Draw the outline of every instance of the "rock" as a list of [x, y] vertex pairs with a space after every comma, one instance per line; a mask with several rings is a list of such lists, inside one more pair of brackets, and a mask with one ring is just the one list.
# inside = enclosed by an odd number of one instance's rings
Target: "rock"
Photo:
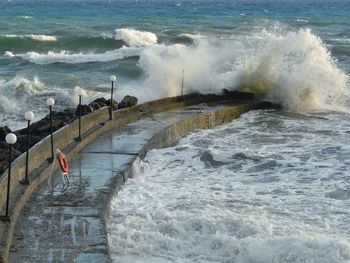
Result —
[[[45, 118], [35, 123], [31, 126], [31, 134], [43, 138], [50, 134], [50, 120], [47, 118]], [[68, 124], [65, 120], [57, 119], [53, 119], [53, 131], [55, 131]]]
[[105, 98], [101, 97], [101, 98], [96, 99], [89, 104], [94, 103], [95, 103], [99, 104], [101, 108], [104, 107], [106, 107], [108, 102]]
[[127, 95], [128, 96], [125, 96], [119, 104], [118, 107], [120, 109], [128, 107], [132, 107], [136, 105], [137, 105], [138, 100], [135, 96], [131, 96]]
[[[9, 149], [8, 147], [0, 152], [0, 176], [2, 175], [7, 168], [8, 167]], [[15, 159], [22, 154], [21, 153], [21, 152], [16, 149], [13, 146], [12, 151], [12, 156], [11, 160], [13, 161]]]
[[8, 147], [6, 143], [7, 142], [1, 141], [0, 142], [0, 151], [4, 150], [5, 149]]
[[59, 112], [55, 112], [55, 114], [53, 114], [53, 119], [58, 119], [67, 123], [70, 123], [74, 118], [75, 109], [73, 108], [68, 108], [63, 111]]
[[81, 116], [86, 115], [93, 112], [94, 111], [93, 107], [89, 106], [91, 105], [86, 105], [87, 104], [83, 105], [78, 105], [78, 106], [75, 113], [77, 117], [78, 115], [79, 117], [79, 111], [81, 107]]
[[96, 102], [92, 102], [89, 104], [92, 108], [93, 107], [94, 110], [98, 110], [98, 109], [102, 108], [100, 104]]
[[20, 135], [18, 136], [17, 137], [17, 141], [15, 145], [13, 146], [22, 153], [26, 151], [26, 147], [27, 135]]
[[8, 166], [8, 161], [0, 161], [0, 176], [4, 173]]
[[[15, 145], [15, 148], [21, 152], [23, 153], [24, 152], [27, 150], [27, 135], [21, 135], [17, 137], [17, 141]], [[39, 136], [34, 136], [32, 135], [30, 136], [29, 147], [31, 147], [37, 143], [43, 138]]]
[[[9, 148], [5, 148], [7, 149], [1, 151], [0, 154], [0, 162], [8, 162], [9, 154]], [[21, 155], [21, 152], [14, 147], [16, 147], [16, 143], [13, 148], [12, 146], [12, 155], [11, 159], [12, 161], [20, 155]]]
[[11, 131], [9, 127], [7, 126], [3, 126], [5, 127], [0, 127], [0, 141], [5, 141], [5, 138], [8, 133], [11, 133]]
[[[118, 108], [118, 102], [114, 100], [113, 101], [113, 110], [117, 110]], [[107, 104], [105, 105], [110, 106], [111, 104], [111, 100], [109, 100], [111, 99], [107, 100]]]
[[70, 122], [71, 121], [75, 119], [75, 113], [76, 109], [74, 108], [68, 108], [63, 111], [66, 115], [67, 116], [70, 118]]

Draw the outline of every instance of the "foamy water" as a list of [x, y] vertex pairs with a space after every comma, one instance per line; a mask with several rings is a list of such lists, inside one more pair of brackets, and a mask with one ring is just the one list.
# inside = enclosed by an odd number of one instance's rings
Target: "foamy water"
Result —
[[12, 54], [12, 56], [16, 56], [29, 61], [35, 64], [42, 65], [46, 65], [55, 63], [59, 63], [76, 64], [94, 62], [108, 62], [139, 55], [140, 51], [138, 48], [123, 47], [116, 50], [108, 51], [104, 53], [99, 54], [93, 53], [73, 53], [66, 51], [62, 51], [58, 53], [56, 52], [50, 51], [46, 54], [42, 54], [35, 52], [29, 52], [25, 54], [18, 54], [16, 55]]
[[253, 111], [227, 125], [211, 130], [198, 132], [184, 138], [176, 146], [160, 150], [152, 150], [141, 165], [139, 174], [127, 183], [113, 200], [108, 223], [109, 239], [114, 262], [291, 262], [350, 262], [350, 178], [348, 174], [350, 151], [348, 144], [350, 128], [350, 118], [344, 114], [322, 114], [300, 115], [270, 111]]
[[[30, 35], [5, 35], [5, 37], [12, 38], [20, 38], [24, 39], [27, 38], [39, 41], [48, 42], [53, 41], [57, 41], [57, 37], [54, 36], [42, 35], [28, 34]], [[28, 17], [23, 17], [26, 19], [31, 19]]]
[[[66, 64], [76, 64], [82, 67], [89, 63], [127, 63], [136, 59], [142, 74], [141, 79], [118, 83], [118, 96], [129, 94], [137, 96], [141, 102], [152, 100], [169, 96], [175, 96], [181, 93], [182, 74], [184, 70], [185, 93], [197, 92], [206, 93], [220, 93], [224, 89], [236, 89], [255, 92], [259, 96], [270, 100], [290, 110], [305, 112], [327, 110], [347, 111], [349, 96], [349, 76], [338, 67], [336, 59], [331, 55], [330, 51], [321, 39], [309, 29], [289, 30], [282, 24], [273, 24], [257, 26], [252, 30], [239, 36], [229, 37], [211, 35], [180, 33], [178, 37], [187, 37], [193, 40], [193, 44], [165, 43], [159, 42], [158, 37], [155, 33], [127, 28], [116, 29], [111, 38], [121, 41], [121, 47], [103, 52], [73, 52], [68, 50], [41, 52], [30, 51], [25, 53], [17, 53], [7, 50], [3, 54], [9, 60], [22, 60], [38, 66]], [[0, 83], [0, 93], [6, 93], [5, 89], [13, 89], [10, 94], [15, 93], [17, 80], [17, 76], [13, 79]], [[21, 103], [17, 104], [20, 110], [5, 110], [13, 113], [14, 117], [29, 107]], [[77, 80], [73, 74], [72, 79], [76, 85], [82, 85], [82, 80]], [[48, 79], [46, 75], [44, 78], [39, 77], [46, 88]], [[67, 89], [55, 84], [55, 90]], [[102, 79], [103, 75], [98, 75], [95, 79]], [[54, 40], [47, 37], [46, 41]], [[102, 95], [107, 96], [108, 92]]]

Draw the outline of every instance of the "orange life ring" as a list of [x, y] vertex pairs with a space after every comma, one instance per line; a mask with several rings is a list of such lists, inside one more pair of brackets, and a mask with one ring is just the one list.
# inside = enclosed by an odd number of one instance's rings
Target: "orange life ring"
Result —
[[57, 157], [58, 162], [61, 169], [63, 173], [68, 173], [69, 170], [68, 163], [66, 156], [61, 152], [58, 152]]

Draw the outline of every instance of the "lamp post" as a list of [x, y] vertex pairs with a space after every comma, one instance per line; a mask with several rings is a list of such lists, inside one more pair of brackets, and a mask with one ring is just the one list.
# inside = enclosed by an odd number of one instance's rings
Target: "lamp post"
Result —
[[9, 153], [8, 172], [8, 176], [7, 193], [6, 206], [5, 215], [1, 216], [0, 215], [0, 220], [10, 222], [9, 211], [9, 207], [10, 189], [11, 172], [12, 146], [12, 145], [16, 143], [17, 139], [16, 135], [12, 133], [8, 133], [5, 139], [7, 144], [9, 145]]
[[79, 141], [82, 141], [81, 130], [81, 114], [82, 96], [87, 96], [86, 92], [78, 86], [76, 86], [75, 89], [77, 91], [79, 98], [79, 104], [78, 108], [79, 108], [78, 112], [79, 116], [79, 134], [77, 138], [75, 138]]
[[47, 105], [49, 106], [50, 118], [50, 125], [51, 141], [51, 158], [46, 159], [51, 163], [54, 159], [54, 151], [53, 147], [54, 149], [53, 142], [53, 132], [52, 115], [52, 106], [53, 106], [55, 102], [53, 98], [48, 98], [47, 101]]
[[181, 98], [183, 96], [184, 88], [184, 69], [182, 69], [182, 76], [181, 91]]
[[110, 109], [110, 120], [113, 120], [113, 93], [114, 83], [117, 79], [115, 75], [111, 75], [110, 77], [111, 85], [111, 100], [110, 104], [111, 102]]
[[30, 183], [30, 181], [28, 179], [28, 163], [29, 153], [30, 135], [30, 123], [34, 118], [34, 113], [31, 111], [27, 111], [25, 114], [25, 119], [26, 119], [28, 123], [27, 130], [27, 141], [26, 158], [26, 163], [25, 178], [19, 182], [22, 184], [25, 185], [29, 185]]

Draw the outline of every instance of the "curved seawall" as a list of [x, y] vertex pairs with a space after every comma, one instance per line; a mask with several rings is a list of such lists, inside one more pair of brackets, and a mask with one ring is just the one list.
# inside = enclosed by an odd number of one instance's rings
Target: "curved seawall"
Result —
[[[51, 167], [45, 160], [50, 154], [49, 137], [31, 149], [30, 186], [23, 186], [18, 184], [18, 179], [22, 178], [24, 169], [24, 155], [20, 156], [13, 165], [13, 189], [11, 189], [11, 223], [1, 223], [1, 238], [2, 258], [3, 262], [7, 262], [11, 246], [11, 262], [39, 262], [48, 261], [54, 262], [58, 260], [84, 262], [93, 260], [97, 262], [106, 262], [110, 261], [106, 236], [105, 223], [108, 212], [110, 199], [128, 177], [133, 177], [133, 164], [138, 158], [142, 158], [149, 149], [165, 147], [172, 144], [181, 137], [197, 129], [206, 129], [232, 120], [248, 110], [271, 107], [270, 103], [249, 100], [243, 101], [231, 96], [200, 96], [196, 95], [183, 98], [169, 98], [114, 112], [114, 121], [108, 121], [108, 107], [83, 117], [83, 142], [74, 141], [77, 134], [77, 121], [63, 128], [55, 133], [55, 146], [62, 149], [71, 161], [72, 179], [68, 195], [59, 191], [49, 195], [46, 184], [42, 184], [48, 177]], [[87, 175], [88, 186], [84, 188], [84, 195], [79, 189], [74, 187], [78, 177], [80, 172], [80, 179]], [[208, 103], [210, 108], [199, 114], [197, 105], [203, 102]], [[1, 179], [2, 195], [6, 189], [5, 175]], [[99, 175], [95, 168], [102, 166], [103, 173]], [[115, 158], [115, 163], [111, 164], [107, 161]], [[118, 141], [118, 145], [113, 145], [113, 138]], [[31, 243], [27, 240], [35, 240], [35, 247]], [[35, 220], [34, 225], [29, 222], [31, 218]], [[35, 224], [38, 220], [42, 221], [40, 225]], [[1, 196], [2, 205], [5, 197]], [[142, 133], [139, 137], [137, 132]]]

